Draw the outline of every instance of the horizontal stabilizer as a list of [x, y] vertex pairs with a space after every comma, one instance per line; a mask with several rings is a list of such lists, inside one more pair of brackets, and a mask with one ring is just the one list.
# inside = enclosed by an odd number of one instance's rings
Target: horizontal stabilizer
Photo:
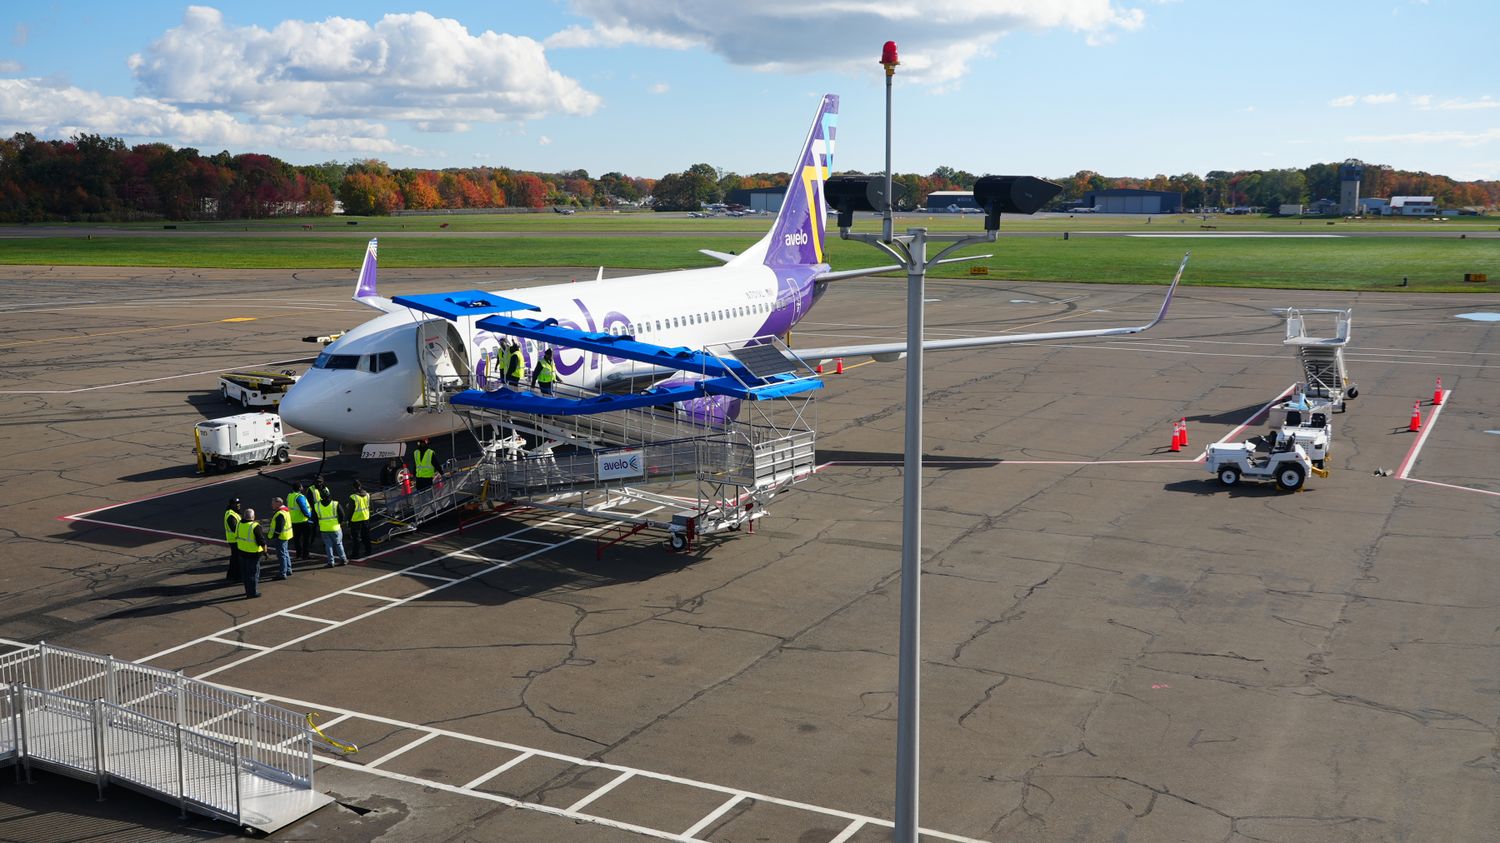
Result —
[[[1164, 319], [1190, 256], [1190, 252], [1185, 255], [1169, 287], [1156, 317], [1147, 324], [1136, 326], [1070, 331], [1001, 335], [955, 339], [931, 340], [922, 343], [923, 351], [949, 350], [1015, 344], [1135, 334], [1153, 328]], [[793, 350], [801, 359], [815, 363], [837, 358], [871, 357], [884, 361], [899, 359], [906, 354], [908, 347], [905, 341], [889, 343], [841, 346]]]
[[699, 253], [724, 263], [728, 263], [733, 260], [736, 256], [735, 254], [722, 252], [710, 249], [698, 249]]
[[[816, 276], [814, 280], [818, 282], [825, 282], [872, 276], [888, 272], [906, 269], [900, 265], [887, 265], [824, 273]], [[993, 258], [993, 254], [985, 254], [942, 259], [935, 263], [940, 264], [945, 264]]]

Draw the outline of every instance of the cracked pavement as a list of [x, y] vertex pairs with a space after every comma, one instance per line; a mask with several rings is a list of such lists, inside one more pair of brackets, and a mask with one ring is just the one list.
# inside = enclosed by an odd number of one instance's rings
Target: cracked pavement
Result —
[[[1184, 289], [1166, 323], [1138, 341], [1017, 347], [929, 356], [924, 528], [923, 825], [991, 840], [1258, 841], [1481, 840], [1500, 827], [1500, 620], [1500, 497], [1374, 476], [1406, 457], [1405, 414], [1439, 374], [1454, 393], [1412, 476], [1497, 492], [1500, 329], [1451, 315], [1492, 306], [1476, 297]], [[578, 541], [250, 661], [214, 677], [238, 687], [887, 818], [893, 783], [903, 367], [871, 363], [832, 377], [817, 403], [821, 472], [776, 502], [754, 533], [710, 540], [690, 556], [673, 556], [648, 532], [595, 556], [593, 541]], [[230, 486], [205, 487], [189, 468], [193, 422], [225, 413], [208, 374], [111, 389], [89, 387], [311, 356], [297, 337], [349, 327], [365, 317], [346, 297], [354, 273], [9, 268], [0, 390], [87, 390], [0, 397], [0, 636], [138, 657], [545, 519], [525, 512], [392, 554], [365, 569], [305, 570], [250, 603], [222, 584], [220, 548], [90, 523], [63, 523], [58, 516], [181, 489], [186, 492], [104, 513], [129, 525], [213, 536], [226, 490], [259, 500], [286, 487], [250, 471]], [[1297, 377], [1270, 306], [1354, 306], [1352, 366], [1362, 395], [1337, 417], [1331, 476], [1292, 496], [1255, 486], [1224, 490], [1192, 458]], [[323, 814], [283, 834], [310, 839], [642, 839], [328, 767], [319, 781], [370, 813]], [[1159, 302], [1157, 288], [1015, 284], [992, 279], [929, 284], [931, 336], [977, 335], [1065, 317], [1070, 328], [1139, 322]], [[793, 337], [797, 346], [899, 336], [905, 285], [874, 279], [837, 284]], [[707, 840], [826, 840], [826, 819], [734, 810], [703, 832]], [[391, 761], [391, 771], [459, 784], [486, 769], [463, 748], [420, 748]], [[521, 287], [579, 273], [381, 271], [388, 290], [435, 291], [504, 275]], [[564, 806], [594, 786], [578, 769], [556, 769], [512, 787], [523, 799]], [[1187, 416], [1194, 446], [1174, 465], [1005, 464], [996, 460], [1163, 460], [1170, 421]], [[222, 665], [247, 651], [209, 642], [162, 662], [192, 673]], [[245, 627], [243, 640], [268, 647], [309, 631], [290, 622]], [[683, 794], [636, 799], [637, 823], [687, 810]], [[320, 609], [339, 621], [362, 610], [351, 595]], [[482, 564], [451, 559], [430, 570], [463, 577]], [[433, 585], [408, 576], [383, 593], [399, 597]], [[334, 461], [342, 484], [377, 467]], [[481, 552], [503, 559], [524, 551], [501, 541]], [[145, 804], [121, 793], [118, 823]], [[202, 840], [215, 826], [200, 821], [181, 833]], [[382, 735], [366, 760], [401, 744]]]

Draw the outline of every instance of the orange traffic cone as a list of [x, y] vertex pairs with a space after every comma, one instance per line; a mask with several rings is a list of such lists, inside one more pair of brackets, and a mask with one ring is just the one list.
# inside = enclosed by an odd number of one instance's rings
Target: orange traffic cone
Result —
[[1414, 403], [1412, 413], [1409, 424], [1409, 432], [1420, 432], [1422, 424], [1420, 405], [1420, 401]]
[[1179, 421], [1179, 434], [1181, 445], [1186, 448], [1189, 445], [1188, 434], [1185, 417]]
[[1442, 402], [1443, 393], [1440, 376], [1437, 379], [1432, 401], [1433, 406], [1440, 406]]
[[1180, 452], [1182, 447], [1182, 429], [1179, 423], [1173, 423], [1173, 427], [1170, 450], [1173, 452]]
[[840, 356], [840, 358], [836, 358], [836, 363], [835, 374], [844, 374], [844, 367], [843, 360]]
[[814, 372], [820, 375], [824, 373], [823, 365], [820, 361], [815, 367]]

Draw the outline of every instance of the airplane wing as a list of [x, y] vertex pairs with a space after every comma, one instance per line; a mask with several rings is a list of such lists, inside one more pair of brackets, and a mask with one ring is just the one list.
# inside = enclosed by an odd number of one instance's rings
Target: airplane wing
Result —
[[[923, 341], [922, 348], [926, 351], [984, 347], [988, 346], [1135, 334], [1148, 330], [1161, 322], [1167, 313], [1172, 298], [1188, 262], [1190, 251], [1184, 257], [1167, 291], [1156, 318], [1146, 324], [1138, 326], [1037, 333], [996, 335], [992, 336]], [[869, 356], [884, 363], [905, 357], [908, 343], [901, 341], [892, 343], [841, 346], [807, 349], [792, 349], [798, 356], [812, 364], [833, 359]]]
[[[824, 273], [815, 277], [814, 280], [818, 282], [825, 282], [870, 276], [892, 271], [905, 269], [901, 265], [887, 265]], [[994, 256], [991, 254], [976, 255], [948, 258], [937, 261], [938, 264], [944, 264], [976, 260], [987, 259]]]

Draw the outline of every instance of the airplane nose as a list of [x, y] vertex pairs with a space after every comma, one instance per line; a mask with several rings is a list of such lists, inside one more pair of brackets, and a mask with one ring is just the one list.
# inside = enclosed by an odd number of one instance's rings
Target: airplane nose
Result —
[[328, 378], [326, 372], [311, 370], [289, 389], [280, 402], [279, 412], [285, 424], [300, 431], [326, 439], [333, 439], [332, 432], [343, 409], [339, 394], [344, 391], [338, 387], [337, 378]]

